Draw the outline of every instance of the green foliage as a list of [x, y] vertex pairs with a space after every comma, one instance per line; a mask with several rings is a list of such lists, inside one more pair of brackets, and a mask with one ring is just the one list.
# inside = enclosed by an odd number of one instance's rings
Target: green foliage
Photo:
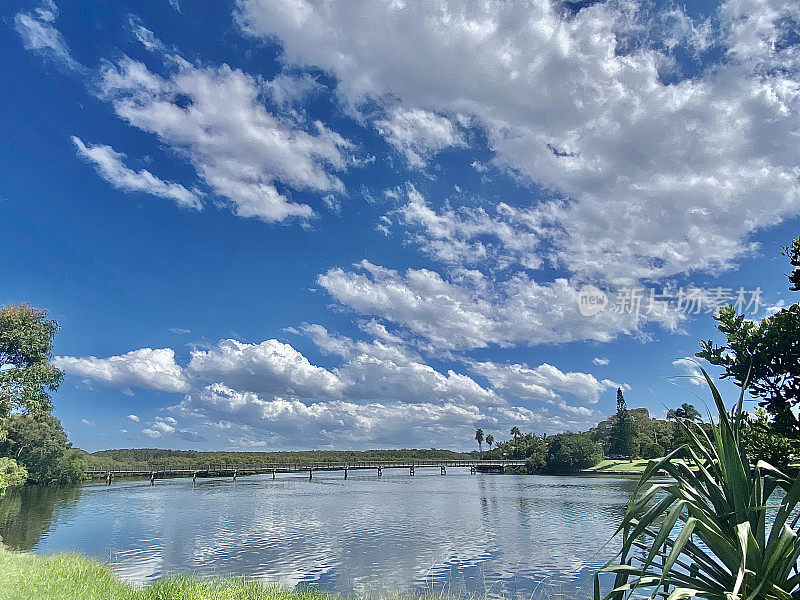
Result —
[[167, 577], [150, 586], [139, 588], [120, 582], [108, 567], [98, 561], [75, 554], [60, 554], [45, 556], [0, 550], [0, 600], [241, 600], [335, 600], [335, 596], [310, 588], [293, 589], [264, 584], [255, 580], [243, 578], [210, 579], [190, 577]]
[[[711, 378], [704, 372], [719, 415], [719, 423], [711, 425], [711, 436], [703, 427], [687, 420], [681, 421], [689, 441], [662, 459], [650, 462], [633, 493], [618, 533], [622, 535], [622, 549], [600, 572], [615, 573], [614, 589], [605, 597], [620, 600], [636, 589], [652, 589], [652, 598], [662, 589], [671, 600], [696, 597], [714, 600], [754, 599], [763, 600], [789, 600], [800, 597], [800, 573], [798, 569], [800, 546], [797, 511], [800, 498], [800, 478], [762, 461], [752, 464], [743, 441], [744, 420], [741, 408], [743, 395], [730, 416]], [[662, 469], [674, 479], [666, 483], [655, 478]], [[599, 579], [596, 575], [594, 599], [600, 598]]]
[[777, 467], [785, 468], [800, 455], [800, 441], [785, 437], [779, 434], [770, 422], [766, 413], [763, 409], [756, 409], [755, 415], [745, 415], [742, 432], [743, 442], [751, 458], [755, 460], [763, 460]]
[[0, 498], [4, 495], [7, 488], [16, 486], [20, 486], [24, 484], [27, 478], [27, 473], [26, 469], [11, 458], [1, 457], [0, 460]]
[[667, 410], [667, 420], [687, 419], [690, 421], [698, 421], [702, 420], [700, 412], [692, 404], [684, 403], [679, 408]]
[[29, 481], [37, 484], [60, 483], [75, 483], [84, 480], [87, 464], [84, 452], [71, 448], [66, 435], [58, 419], [48, 414], [37, 418], [28, 414], [12, 414], [8, 420], [8, 432], [6, 440], [0, 444], [0, 455], [11, 456], [27, 469]]
[[482, 448], [482, 444], [484, 440], [484, 433], [482, 429], [480, 428], [476, 429], [475, 438], [479, 446], [480, 452], [481, 457], [483, 455]]
[[603, 458], [602, 447], [586, 433], [574, 434], [570, 432], [547, 437], [547, 448], [545, 458], [544, 472], [556, 474], [562, 474], [575, 473], [593, 466], [600, 462]]
[[61, 383], [63, 375], [58, 369], [49, 364], [52, 353], [52, 339], [58, 327], [55, 321], [48, 319], [46, 311], [36, 309], [24, 304], [12, 305], [0, 309], [0, 383], [0, 440], [5, 435], [5, 421], [12, 412], [17, 410], [37, 415], [48, 414], [52, 407], [49, 392], [55, 391]]
[[[800, 404], [800, 304], [796, 303], [758, 322], [745, 319], [744, 315], [737, 315], [732, 305], [722, 308], [715, 316], [718, 330], [726, 336], [726, 344], [718, 346], [711, 340], [701, 342], [701, 351], [695, 355], [725, 369], [722, 378], [729, 378], [752, 395], [762, 399], [761, 406], [767, 410], [778, 433], [800, 441], [800, 421], [794, 411]], [[789, 277], [791, 290], [800, 292], [800, 236], [783, 252], [795, 268]]]
[[639, 445], [638, 428], [627, 408], [625, 400], [621, 389], [617, 390], [617, 410], [616, 419], [612, 427], [609, 438], [610, 452], [612, 455], [623, 456], [634, 458], [639, 455]]
[[289, 452], [205, 452], [189, 450], [143, 449], [116, 449], [100, 451], [85, 455], [90, 467], [140, 468], [157, 465], [176, 467], [191, 467], [199, 465], [222, 464], [233, 466], [239, 465], [277, 463], [281, 464], [302, 463], [352, 463], [365, 461], [458, 460], [470, 459], [470, 454], [447, 450], [429, 449], [374, 450], [358, 451], [336, 451], [324, 450]]
[[664, 447], [659, 444], [651, 442], [641, 447], [641, 451], [642, 457], [648, 459], [658, 458], [665, 455], [665, 451]]

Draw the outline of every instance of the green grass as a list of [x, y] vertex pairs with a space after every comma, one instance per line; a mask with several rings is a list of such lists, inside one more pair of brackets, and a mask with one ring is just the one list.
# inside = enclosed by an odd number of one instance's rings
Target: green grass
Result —
[[625, 459], [605, 459], [593, 467], [586, 470], [599, 473], [608, 472], [643, 473], [649, 461], [648, 459], [635, 459], [632, 461]]
[[0, 550], [0, 600], [240, 600], [334, 600], [335, 596], [308, 589], [298, 590], [264, 585], [256, 581], [239, 578], [210, 580], [187, 577], [180, 577], [165, 579], [150, 587], [138, 589], [117, 580], [108, 567], [97, 561], [75, 554], [61, 554], [46, 556]]

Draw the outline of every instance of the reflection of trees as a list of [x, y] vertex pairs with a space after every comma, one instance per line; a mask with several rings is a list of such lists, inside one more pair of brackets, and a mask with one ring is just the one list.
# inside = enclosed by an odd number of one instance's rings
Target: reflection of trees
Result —
[[27, 486], [9, 489], [5, 496], [0, 502], [0, 540], [7, 546], [16, 550], [30, 550], [38, 541], [41, 536], [47, 529], [59, 511], [75, 506], [81, 494], [82, 486], [67, 486], [43, 485], [41, 486]]

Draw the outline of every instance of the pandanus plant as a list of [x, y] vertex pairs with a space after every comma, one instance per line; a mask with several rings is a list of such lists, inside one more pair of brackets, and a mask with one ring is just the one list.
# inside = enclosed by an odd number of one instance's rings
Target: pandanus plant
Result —
[[[800, 555], [799, 520], [800, 478], [762, 461], [752, 464], [742, 443], [742, 429], [746, 426], [742, 411], [743, 393], [729, 414], [718, 390], [707, 373], [703, 371], [719, 414], [718, 421], [707, 428], [687, 420], [680, 421], [689, 441], [664, 457], [648, 464], [632, 496], [621, 524], [615, 535], [622, 535], [622, 549], [599, 573], [615, 573], [614, 587], [604, 598], [619, 600], [639, 589], [651, 589], [651, 598], [659, 596], [673, 600], [692, 597], [723, 600], [800, 600], [800, 573], [797, 562]], [[600, 600], [600, 577], [594, 576], [594, 598]], [[671, 477], [671, 481], [658, 476], [664, 471]]]

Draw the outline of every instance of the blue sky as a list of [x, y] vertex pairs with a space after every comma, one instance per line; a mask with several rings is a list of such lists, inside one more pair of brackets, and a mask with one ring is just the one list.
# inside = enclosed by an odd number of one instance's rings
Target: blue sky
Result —
[[[68, 375], [55, 397], [56, 413], [81, 448], [148, 447], [259, 450], [314, 448], [432, 447], [471, 448], [475, 426], [503, 440], [512, 426], [538, 433], [585, 429], [614, 411], [616, 387], [623, 386], [630, 406], [645, 406], [655, 414], [704, 394], [692, 366], [679, 360], [695, 353], [701, 338], [714, 337], [712, 289], [763, 291], [753, 319], [790, 302], [780, 248], [798, 234], [799, 8], [782, 1], [674, 4], [629, 2], [520, 4], [355, 2], [341, 3], [241, 0], [235, 3], [10, 2], [2, 6], [0, 146], [0, 304], [24, 301], [47, 310], [60, 324], [54, 360]], [[605, 292], [610, 304], [595, 317], [579, 312], [580, 289], [588, 284]], [[679, 288], [700, 290], [707, 303], [694, 315], [676, 303]], [[633, 287], [644, 295], [641, 311], [614, 310]], [[649, 289], [673, 295], [667, 307], [648, 307]]]

